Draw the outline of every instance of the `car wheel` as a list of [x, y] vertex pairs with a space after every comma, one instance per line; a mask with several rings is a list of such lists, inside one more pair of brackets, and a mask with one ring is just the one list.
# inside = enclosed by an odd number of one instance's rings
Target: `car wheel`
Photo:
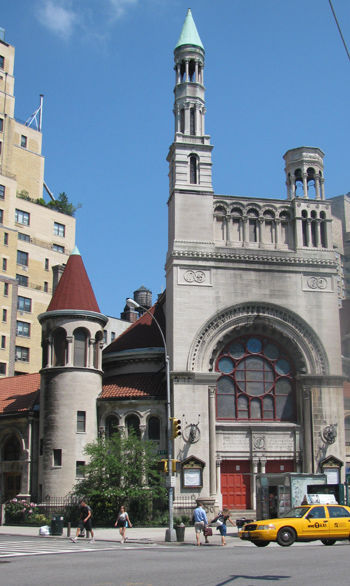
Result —
[[258, 547], [266, 547], [271, 542], [267, 541], [253, 541], [252, 543]]
[[336, 542], [336, 540], [334, 539], [322, 539], [321, 542], [325, 545], [334, 545]]
[[280, 546], [284, 546], [284, 547], [292, 545], [295, 542], [296, 538], [296, 533], [294, 529], [290, 527], [284, 527], [279, 530], [277, 536], [277, 542]]

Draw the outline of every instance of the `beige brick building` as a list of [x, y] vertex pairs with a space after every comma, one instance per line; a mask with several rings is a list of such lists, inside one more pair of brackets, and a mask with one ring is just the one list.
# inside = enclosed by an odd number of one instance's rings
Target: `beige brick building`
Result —
[[38, 315], [46, 310], [52, 296], [52, 269], [54, 265], [65, 263], [75, 244], [75, 218], [35, 203], [43, 197], [44, 173], [44, 158], [42, 154], [42, 133], [39, 125], [38, 129], [15, 119], [14, 70], [15, 48], [0, 39], [0, 255], [0, 376], [37, 372], [41, 366], [41, 329], [37, 319]]

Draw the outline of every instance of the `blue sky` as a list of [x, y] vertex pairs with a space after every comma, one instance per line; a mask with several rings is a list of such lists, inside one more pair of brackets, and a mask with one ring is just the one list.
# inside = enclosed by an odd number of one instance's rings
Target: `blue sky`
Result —
[[[154, 300], [165, 287], [164, 267], [167, 247], [168, 149], [174, 137], [173, 102], [173, 52], [189, 6], [206, 51], [206, 129], [213, 145], [213, 185], [216, 193], [254, 197], [286, 198], [283, 154], [289, 149], [304, 145], [320, 147], [325, 153], [325, 184], [326, 198], [350, 192], [349, 138], [350, 134], [349, 105], [350, 65], [327, 0], [116, 0], [13, 0], [1, 3], [0, 26], [6, 29], [5, 41], [16, 47], [15, 76], [16, 117], [26, 121], [39, 104], [39, 94], [44, 93], [43, 128], [43, 153], [45, 157], [45, 181], [56, 196], [64, 190], [73, 203], [83, 205], [76, 213], [77, 227], [76, 240], [102, 312], [119, 317], [127, 298], [142, 284], [152, 289]], [[350, 4], [348, 0], [332, 0], [346, 42], [350, 48]]]

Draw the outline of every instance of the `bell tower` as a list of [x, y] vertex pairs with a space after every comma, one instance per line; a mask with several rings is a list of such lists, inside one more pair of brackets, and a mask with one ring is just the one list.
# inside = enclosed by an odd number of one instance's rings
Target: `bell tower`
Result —
[[175, 70], [174, 106], [175, 126], [175, 138], [168, 155], [169, 169], [169, 186], [171, 195], [174, 189], [189, 189], [195, 192], [212, 192], [211, 164], [211, 152], [210, 137], [205, 134], [205, 111], [204, 62], [205, 51], [192, 16], [191, 10], [189, 9], [178, 41], [174, 50]]

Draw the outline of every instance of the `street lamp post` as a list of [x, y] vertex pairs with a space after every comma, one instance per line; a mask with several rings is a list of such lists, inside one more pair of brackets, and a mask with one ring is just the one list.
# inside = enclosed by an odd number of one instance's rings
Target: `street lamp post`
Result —
[[172, 471], [172, 443], [171, 439], [172, 433], [171, 409], [170, 386], [170, 373], [169, 358], [167, 350], [167, 347], [164, 335], [159, 323], [153, 314], [149, 310], [129, 297], [126, 301], [127, 306], [131, 309], [136, 309], [140, 308], [149, 314], [156, 324], [158, 328], [162, 338], [164, 349], [166, 372], [166, 388], [167, 410], [167, 418], [168, 422], [167, 426], [168, 436], [168, 470], [166, 479], [168, 491], [169, 526], [166, 530], [165, 541], [168, 542], [176, 541], [176, 533], [173, 526], [173, 479], [174, 479]]

